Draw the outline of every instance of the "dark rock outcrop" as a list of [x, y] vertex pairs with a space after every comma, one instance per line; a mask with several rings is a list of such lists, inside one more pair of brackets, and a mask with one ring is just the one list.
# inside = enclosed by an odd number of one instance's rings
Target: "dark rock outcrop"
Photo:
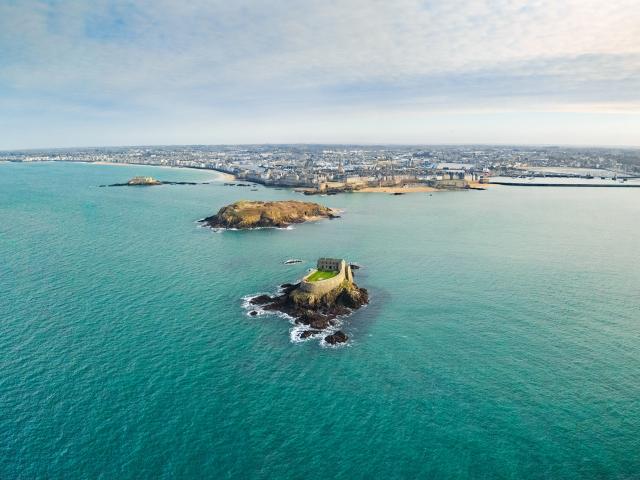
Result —
[[264, 294], [258, 296], [251, 299], [250, 302], [253, 305], [264, 305], [274, 300], [274, 298], [268, 295]]
[[319, 330], [304, 330], [299, 336], [299, 338], [304, 339], [305, 339], [311, 336], [321, 333], [321, 331]]
[[[100, 185], [100, 187], [114, 187], [131, 186], [135, 187], [146, 186], [171, 185], [198, 185], [199, 183], [195, 182], [177, 181], [161, 181], [156, 179], [152, 177], [135, 177], [125, 183], [116, 183], [108, 185]], [[203, 182], [201, 184], [207, 184], [210, 182]]]
[[331, 320], [328, 318], [325, 317], [321, 318], [315, 319], [308, 325], [314, 329], [316, 329], [323, 330], [327, 328], [331, 325]]
[[307, 325], [311, 325], [312, 323], [320, 321], [325, 318], [322, 314], [309, 310], [305, 310], [300, 313], [298, 318], [296, 319], [296, 323]]
[[328, 344], [333, 345], [340, 343], [344, 343], [348, 340], [348, 336], [343, 332], [342, 331], [338, 331], [334, 333], [325, 337], [324, 339]]
[[[299, 337], [303, 339], [336, 325], [338, 316], [345, 317], [369, 302], [367, 290], [359, 287], [353, 282], [345, 280], [342, 284], [324, 295], [316, 296], [300, 290], [299, 285], [287, 284], [281, 285], [282, 293], [275, 296], [261, 295], [250, 300], [250, 303], [261, 305], [264, 310], [282, 312], [294, 318], [295, 323], [308, 326], [310, 330], [305, 330]], [[324, 339], [331, 345], [346, 342], [348, 338], [343, 332], [339, 331], [329, 335]]]
[[287, 283], [283, 284], [279, 287], [282, 289], [282, 293], [289, 293], [296, 289], [299, 285], [299, 283], [295, 284], [294, 284]]

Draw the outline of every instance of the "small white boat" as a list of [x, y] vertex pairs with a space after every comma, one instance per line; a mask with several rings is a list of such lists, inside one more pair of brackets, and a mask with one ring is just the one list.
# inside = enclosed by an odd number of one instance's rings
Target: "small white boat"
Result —
[[302, 263], [303, 261], [304, 260], [296, 259], [289, 259], [283, 262], [283, 263], [287, 265], [291, 264]]

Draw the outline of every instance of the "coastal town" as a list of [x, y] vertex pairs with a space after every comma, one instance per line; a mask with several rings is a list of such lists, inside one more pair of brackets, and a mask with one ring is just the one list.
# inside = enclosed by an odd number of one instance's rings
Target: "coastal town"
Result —
[[155, 146], [36, 150], [7, 152], [0, 152], [0, 161], [21, 162], [57, 161], [148, 165], [210, 169], [230, 174], [237, 180], [250, 182], [278, 188], [295, 188], [304, 193], [336, 193], [354, 191], [380, 191], [397, 192], [438, 189], [481, 188], [497, 177], [515, 179], [577, 179], [605, 181], [622, 181], [640, 178], [640, 150], [627, 148], [586, 148], [502, 146], [390, 146], [326, 145], [225, 145], [221, 146]]

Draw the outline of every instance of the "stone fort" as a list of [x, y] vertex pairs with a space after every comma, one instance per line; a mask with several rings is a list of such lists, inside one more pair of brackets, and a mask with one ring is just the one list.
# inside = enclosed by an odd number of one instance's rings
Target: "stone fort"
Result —
[[311, 294], [320, 296], [325, 294], [336, 288], [346, 280], [352, 283], [353, 277], [351, 267], [344, 259], [326, 258], [320, 258], [317, 262], [317, 270], [330, 271], [338, 272], [336, 276], [322, 280], [310, 282], [307, 280], [316, 270], [309, 272], [302, 280], [299, 287], [300, 290]]

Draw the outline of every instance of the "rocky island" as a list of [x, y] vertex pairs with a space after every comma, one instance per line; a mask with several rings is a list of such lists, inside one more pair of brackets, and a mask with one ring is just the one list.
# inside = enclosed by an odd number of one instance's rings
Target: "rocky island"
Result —
[[[161, 181], [149, 176], [137, 176], [132, 178], [125, 183], [118, 183], [107, 185], [100, 185], [100, 187], [115, 187], [132, 186], [136, 187], [143, 186], [174, 185], [197, 185], [197, 182], [173, 181]], [[207, 184], [210, 182], [203, 182], [200, 184]]]
[[253, 309], [248, 313], [253, 316], [259, 315], [259, 310], [266, 312], [279, 312], [288, 315], [299, 328], [293, 329], [297, 340], [320, 337], [323, 343], [330, 345], [345, 343], [349, 337], [339, 329], [341, 319], [368, 303], [369, 299], [367, 290], [359, 287], [353, 280], [353, 274], [350, 266], [344, 259], [322, 258], [317, 261], [317, 268], [306, 275], [299, 284], [282, 284], [280, 294], [273, 296], [264, 294], [248, 299], [248, 308]]
[[285, 228], [294, 224], [326, 218], [332, 219], [338, 217], [337, 211], [316, 203], [297, 201], [245, 201], [236, 202], [221, 208], [217, 214], [200, 220], [204, 225], [215, 229], [243, 229], [266, 228]]
[[162, 182], [152, 177], [148, 176], [137, 176], [130, 179], [127, 183], [127, 185], [134, 186], [136, 185], [143, 186], [161, 185]]

